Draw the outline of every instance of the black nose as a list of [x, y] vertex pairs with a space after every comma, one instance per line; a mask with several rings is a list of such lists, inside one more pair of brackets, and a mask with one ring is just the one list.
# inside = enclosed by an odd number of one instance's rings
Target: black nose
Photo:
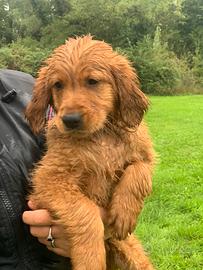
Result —
[[77, 129], [81, 128], [82, 124], [82, 117], [80, 113], [70, 113], [72, 114], [67, 114], [62, 117], [62, 120], [65, 126], [70, 129]]

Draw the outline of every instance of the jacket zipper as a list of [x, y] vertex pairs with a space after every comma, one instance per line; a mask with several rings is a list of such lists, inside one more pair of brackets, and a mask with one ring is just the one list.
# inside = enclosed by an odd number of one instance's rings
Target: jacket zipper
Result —
[[[13, 237], [15, 243], [16, 241], [17, 252], [20, 258], [20, 260], [23, 266], [25, 267], [26, 265], [26, 258], [22, 255], [24, 255], [24, 248], [19, 248], [19, 245], [18, 245], [16, 236], [18, 232], [12, 222], [12, 219], [16, 218], [17, 216], [14, 210], [14, 208], [10, 199], [6, 192], [6, 188], [4, 185], [4, 183], [0, 183], [0, 199], [1, 199], [4, 210], [7, 215], [7, 219], [9, 224], [9, 226], [13, 233], [12, 237]], [[7, 176], [5, 174], [3, 170], [1, 170], [1, 174], [5, 180]], [[2, 162], [0, 159], [0, 166], [2, 166]]]

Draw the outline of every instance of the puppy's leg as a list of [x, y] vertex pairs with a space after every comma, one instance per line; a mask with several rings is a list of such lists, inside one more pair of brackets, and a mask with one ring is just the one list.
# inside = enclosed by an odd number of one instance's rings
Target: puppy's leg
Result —
[[154, 270], [154, 269], [148, 258], [145, 253], [140, 243], [135, 237], [134, 235], [129, 235], [126, 239], [121, 241], [114, 239], [109, 239], [107, 245], [107, 269], [110, 270]]
[[[104, 229], [99, 210], [97, 206], [83, 194], [82, 194], [77, 186], [73, 184], [74, 180], [69, 178], [69, 182], [67, 176], [64, 179], [62, 175], [57, 176], [52, 173], [47, 174], [43, 173], [43, 178], [39, 180], [40, 175], [36, 172], [34, 179], [34, 191], [31, 197], [40, 207], [48, 209], [53, 216], [56, 217], [59, 224], [63, 225], [67, 233], [67, 241], [70, 241], [71, 251], [70, 249], [72, 265], [74, 270], [106, 270], [106, 256], [104, 244]], [[40, 174], [42, 173], [42, 169], [40, 169]]]
[[152, 168], [151, 164], [144, 162], [136, 162], [131, 165], [127, 167], [119, 183], [116, 187], [109, 208], [109, 218], [108, 222], [114, 236], [120, 240], [125, 239], [129, 233], [130, 233], [134, 230], [137, 218], [140, 212], [143, 207], [143, 203], [145, 198], [151, 191], [151, 187], [152, 185], [151, 180]]

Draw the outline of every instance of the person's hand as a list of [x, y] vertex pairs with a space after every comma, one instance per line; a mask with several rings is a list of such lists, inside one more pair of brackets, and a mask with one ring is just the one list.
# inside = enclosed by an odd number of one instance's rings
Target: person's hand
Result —
[[[39, 242], [47, 246], [47, 248], [57, 254], [65, 257], [69, 257], [70, 255], [70, 249], [69, 242], [65, 233], [64, 229], [62, 225], [56, 225], [54, 221], [47, 210], [45, 209], [37, 209], [36, 205], [31, 201], [30, 202], [29, 200], [28, 205], [31, 210], [29, 211], [25, 211], [22, 216], [23, 222], [30, 226], [30, 233], [35, 237], [37, 237]], [[54, 242], [55, 246], [54, 249], [51, 245], [51, 242], [47, 240], [48, 235], [49, 233], [50, 227], [51, 225], [51, 234], [55, 241]], [[106, 223], [106, 217], [107, 219], [106, 211], [102, 208], [100, 208], [100, 211], [101, 217], [104, 223]]]
[[[54, 222], [49, 213], [46, 209], [37, 209], [33, 202], [29, 200], [28, 205], [31, 210], [32, 211], [25, 211], [22, 216], [23, 222], [30, 226], [30, 233], [35, 237], [37, 237], [39, 242], [47, 246], [47, 248], [57, 254], [65, 257], [69, 257], [70, 255], [70, 249], [69, 242], [66, 235], [63, 227], [57, 224], [57, 226]], [[55, 241], [54, 242], [55, 246], [54, 248], [51, 246], [51, 242], [47, 240], [47, 238], [49, 233], [50, 225], [51, 227], [51, 234]]]

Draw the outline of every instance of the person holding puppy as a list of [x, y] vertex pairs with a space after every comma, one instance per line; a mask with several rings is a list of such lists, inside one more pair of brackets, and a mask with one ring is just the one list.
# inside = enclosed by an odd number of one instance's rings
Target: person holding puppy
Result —
[[43, 139], [35, 137], [31, 132], [24, 118], [23, 112], [31, 97], [34, 80], [30, 75], [21, 72], [8, 70], [0, 70], [0, 125], [1, 129], [0, 134], [0, 269], [5, 270], [11, 270], [15, 269], [24, 270], [32, 270], [59, 269], [59, 264], [61, 269], [71, 269], [70, 263], [67, 264], [67, 258], [65, 264], [67, 268], [62, 268], [63, 260], [69, 256], [69, 250], [68, 243], [63, 232], [63, 228], [58, 225], [54, 225], [52, 220], [47, 210], [43, 209], [36, 209], [35, 205], [30, 201], [27, 206], [26, 198], [29, 187], [29, 173], [34, 163], [38, 161], [43, 150]]

